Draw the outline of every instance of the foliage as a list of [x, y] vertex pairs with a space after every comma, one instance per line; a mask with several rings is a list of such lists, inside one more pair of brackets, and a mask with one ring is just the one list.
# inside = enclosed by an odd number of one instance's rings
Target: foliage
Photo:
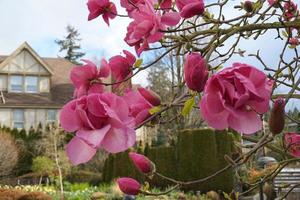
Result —
[[[178, 142], [175, 147], [146, 147], [143, 154], [155, 163], [157, 171], [169, 177], [184, 181], [190, 181], [208, 176], [228, 165], [224, 158], [224, 154], [230, 156], [233, 150], [233, 139], [231, 135], [226, 132], [220, 132], [207, 129], [182, 130], [179, 134]], [[136, 170], [128, 158], [128, 152], [124, 152], [114, 155], [110, 155], [105, 164], [104, 173], [104, 181], [108, 182], [113, 180], [115, 178], [124, 176], [133, 177], [141, 181], [145, 180]], [[201, 184], [195, 184], [185, 188], [185, 189], [206, 191], [219, 189], [228, 192], [230, 192], [233, 186], [233, 170], [228, 170], [211, 180]], [[151, 180], [146, 179], [152, 186], [163, 187], [170, 185], [170, 182], [155, 177]]]
[[7, 176], [12, 174], [17, 164], [19, 156], [19, 150], [15, 142], [14, 138], [9, 135], [8, 133], [1, 131], [0, 132], [0, 162], [0, 177]]
[[69, 173], [66, 178], [69, 182], [74, 183], [84, 183], [84, 182], [88, 183], [92, 185], [98, 185], [102, 180], [102, 174], [100, 173], [96, 173], [88, 171], [80, 170], [74, 170]]
[[58, 39], [54, 42], [60, 46], [60, 48], [59, 52], [66, 51], [66, 56], [65, 54], [64, 58], [70, 61], [75, 64], [78, 64], [77, 60], [85, 55], [85, 53], [79, 51], [81, 48], [80, 44], [77, 43], [81, 41], [80, 37], [79, 39], [80, 34], [79, 31], [75, 29], [75, 27], [68, 25], [66, 28], [67, 34], [68, 35], [63, 38], [65, 39]]
[[55, 162], [49, 158], [44, 156], [39, 156], [35, 158], [34, 157], [32, 167], [32, 171], [35, 172], [42, 174], [48, 174], [48, 175], [53, 173], [55, 169]]

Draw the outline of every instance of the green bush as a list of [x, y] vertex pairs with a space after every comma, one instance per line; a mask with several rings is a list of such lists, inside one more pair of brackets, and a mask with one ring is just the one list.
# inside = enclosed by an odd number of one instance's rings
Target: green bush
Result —
[[33, 159], [32, 168], [31, 166], [32, 171], [38, 173], [42, 174], [49, 175], [53, 173], [55, 169], [55, 162], [49, 158], [44, 156], [39, 156]]
[[[225, 167], [227, 163], [224, 158], [224, 154], [230, 156], [233, 150], [233, 137], [227, 132], [214, 131], [210, 129], [193, 129], [180, 131], [178, 135], [178, 141], [175, 147], [152, 147], [146, 146], [144, 150], [144, 154], [155, 163], [158, 172], [164, 175], [183, 181], [190, 181], [204, 178], [211, 175], [221, 169]], [[104, 170], [104, 181], [109, 182], [118, 177], [123, 176], [133, 177], [143, 182], [142, 176], [137, 171], [131, 162], [128, 157], [128, 152], [124, 152], [118, 154], [112, 155], [106, 160]], [[202, 183], [190, 185], [184, 188], [186, 190], [190, 190], [206, 192], [212, 190], [221, 190], [226, 192], [230, 192], [233, 186], [233, 171], [229, 169], [215, 177]], [[155, 177], [151, 180], [147, 180], [152, 185], [158, 187], [166, 187], [170, 185], [170, 182]]]
[[99, 184], [102, 180], [102, 174], [100, 173], [94, 173], [89, 171], [79, 170], [78, 171], [74, 171], [67, 175], [66, 180], [67, 180], [72, 183], [89, 183], [91, 185], [99, 185]]

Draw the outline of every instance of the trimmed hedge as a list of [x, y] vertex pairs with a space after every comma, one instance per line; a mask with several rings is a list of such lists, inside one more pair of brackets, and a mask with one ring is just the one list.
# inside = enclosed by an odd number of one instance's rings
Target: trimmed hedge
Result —
[[[193, 129], [189, 130], [184, 130], [179, 132], [178, 141], [175, 147], [146, 147], [143, 154], [146, 156], [156, 164], [157, 171], [160, 173], [173, 178], [184, 181], [191, 181], [206, 177], [223, 168], [227, 163], [224, 158], [224, 154], [230, 156], [233, 150], [233, 139], [230, 133], [218, 131], [214, 131], [210, 129]], [[128, 152], [129, 151], [109, 156], [105, 163], [103, 174], [104, 182], [110, 182], [115, 178], [123, 176], [132, 177], [144, 182], [144, 177], [137, 171], [128, 157]], [[190, 185], [184, 188], [185, 190], [189, 190], [206, 192], [212, 190], [221, 190], [229, 193], [233, 187], [233, 170], [230, 169], [204, 183]], [[172, 184], [166, 180], [162, 180], [155, 176], [152, 180], [147, 180], [152, 186], [164, 188]]]

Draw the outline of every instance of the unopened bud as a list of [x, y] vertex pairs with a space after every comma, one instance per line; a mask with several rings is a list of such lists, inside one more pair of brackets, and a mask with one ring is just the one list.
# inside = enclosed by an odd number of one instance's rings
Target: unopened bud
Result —
[[276, 135], [282, 132], [284, 128], [285, 122], [285, 116], [284, 118], [285, 110], [285, 100], [282, 98], [280, 97], [275, 100], [273, 107], [271, 111], [269, 122], [269, 126], [270, 132], [274, 135]]
[[254, 9], [253, 2], [247, 0], [246, 2], [245, 0], [243, 7], [244, 7], [244, 11], [245, 10], [249, 13], [253, 12]]
[[129, 153], [129, 157], [133, 162], [133, 163], [137, 169], [141, 172], [145, 174], [152, 174], [155, 170], [155, 166], [148, 158], [143, 155], [131, 152]]

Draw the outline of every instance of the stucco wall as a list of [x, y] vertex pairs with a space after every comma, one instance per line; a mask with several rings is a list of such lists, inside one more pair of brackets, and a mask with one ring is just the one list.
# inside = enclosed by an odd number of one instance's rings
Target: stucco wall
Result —
[[[49, 109], [24, 109], [24, 127], [27, 131], [31, 127], [37, 128], [37, 127], [40, 122], [44, 128], [48, 122], [47, 119], [47, 110]], [[1, 126], [5, 126], [13, 128], [13, 108], [0, 108], [0, 122]], [[58, 122], [59, 110], [55, 109], [56, 111], [56, 122]]]

